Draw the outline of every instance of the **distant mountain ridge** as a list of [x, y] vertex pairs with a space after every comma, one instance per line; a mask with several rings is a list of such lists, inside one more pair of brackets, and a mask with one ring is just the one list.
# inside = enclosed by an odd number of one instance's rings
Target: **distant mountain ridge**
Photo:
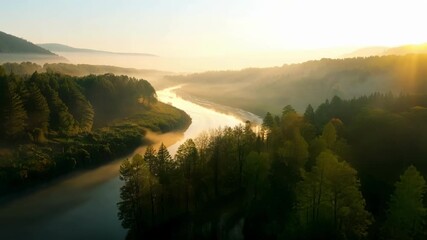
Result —
[[383, 53], [389, 49], [389, 48], [381, 46], [373, 46], [375, 47], [371, 47], [361, 48], [349, 53], [342, 55], [343, 58], [364, 57], [373, 56], [379, 55], [378, 56], [385, 54]]
[[386, 55], [395, 55], [414, 54], [420, 54], [427, 53], [427, 43], [422, 43], [424, 44], [419, 44], [405, 45], [397, 47], [387, 49], [383, 54]]
[[28, 41], [24, 39], [5, 33], [0, 31], [0, 53], [22, 54], [31, 54], [52, 55], [50, 56], [57, 55], [47, 50]]
[[36, 44], [39, 46], [53, 52], [65, 52], [86, 53], [93, 53], [110, 54], [125, 55], [146, 56], [154, 57], [157, 55], [145, 53], [132, 53], [114, 52], [99, 50], [90, 49], [82, 48], [77, 48], [62, 44], [54, 43], [44, 43], [42, 44]]
[[361, 48], [349, 53], [342, 55], [343, 58], [363, 57], [378, 56], [395, 55], [418, 54], [422, 54], [427, 53], [427, 43], [422, 43], [424, 44], [413, 44], [394, 47], [391, 47], [377, 46]]

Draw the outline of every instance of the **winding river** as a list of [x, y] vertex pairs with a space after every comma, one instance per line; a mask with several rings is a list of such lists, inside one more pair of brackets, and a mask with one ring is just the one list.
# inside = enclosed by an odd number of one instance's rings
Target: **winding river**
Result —
[[[0, 239], [59, 239], [63, 240], [70, 239], [124, 239], [127, 231], [122, 228], [118, 219], [116, 203], [120, 200], [120, 188], [122, 184], [119, 178], [119, 166], [123, 159], [119, 159], [95, 169], [76, 172], [70, 175], [47, 184], [34, 191], [24, 194], [12, 201], [0, 206]], [[157, 134], [150, 132], [146, 136], [154, 143], [164, 142], [168, 147], [169, 151], [174, 154], [181, 143], [187, 139], [195, 137], [204, 131], [222, 126], [233, 126], [244, 122], [235, 116], [217, 112], [209, 108], [206, 103], [202, 106], [179, 97], [174, 92], [179, 86], [165, 89], [157, 92], [158, 99], [163, 102], [168, 103], [187, 112], [192, 117], [192, 125], [183, 133], [175, 133]], [[259, 122], [259, 118], [250, 113], [235, 109], [239, 112], [240, 118], [247, 116], [248, 120]], [[145, 147], [141, 147], [135, 150], [133, 154], [145, 152]]]

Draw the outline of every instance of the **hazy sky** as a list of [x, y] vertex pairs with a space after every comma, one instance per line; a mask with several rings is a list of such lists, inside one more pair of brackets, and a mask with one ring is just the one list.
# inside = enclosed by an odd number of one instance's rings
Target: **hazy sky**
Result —
[[121, 0], [0, 0], [0, 30], [26, 39], [38, 43], [54, 42], [67, 44], [72, 46], [124, 52], [144, 52], [167, 56], [206, 56], [295, 49], [309, 49], [372, 45], [394, 45], [427, 42], [427, 33], [425, 25], [427, 18], [425, 12], [427, 2], [420, 0], [356, 0], [352, 1], [342, 0], [271, 0], [175, 0]]

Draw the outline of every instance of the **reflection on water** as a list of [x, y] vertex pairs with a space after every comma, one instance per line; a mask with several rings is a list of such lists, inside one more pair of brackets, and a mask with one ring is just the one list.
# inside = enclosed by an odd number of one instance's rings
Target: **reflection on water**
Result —
[[169, 147], [170, 153], [175, 153], [177, 149], [186, 139], [191, 138], [195, 138], [201, 133], [210, 129], [227, 126], [234, 126], [242, 123], [242, 121], [233, 116], [217, 112], [211, 109], [206, 108], [189, 101], [183, 99], [177, 96], [173, 91], [181, 86], [177, 86], [175, 87], [169, 88], [159, 91], [157, 91], [158, 99], [163, 102], [169, 103], [174, 106], [185, 111], [192, 119], [192, 123], [184, 134], [184, 138], [180, 141], [173, 145]]
[[[118, 177], [121, 159], [95, 169], [78, 172], [59, 180], [54, 181], [47, 186], [0, 206], [0, 235], [2, 239], [124, 239], [126, 232], [121, 226], [117, 216], [117, 208], [116, 204], [119, 200], [119, 190], [122, 183]], [[242, 122], [233, 116], [216, 112], [212, 110], [182, 99], [173, 92], [174, 87], [157, 92], [160, 101], [169, 102], [174, 106], [187, 112], [192, 117], [192, 124], [185, 132], [183, 138], [181, 133], [156, 134], [149, 132], [146, 137], [153, 142], [163, 142], [169, 147], [170, 153], [174, 155], [179, 145], [188, 138], [193, 138], [204, 131], [222, 126], [233, 126]], [[143, 153], [146, 147], [139, 147], [135, 152]]]

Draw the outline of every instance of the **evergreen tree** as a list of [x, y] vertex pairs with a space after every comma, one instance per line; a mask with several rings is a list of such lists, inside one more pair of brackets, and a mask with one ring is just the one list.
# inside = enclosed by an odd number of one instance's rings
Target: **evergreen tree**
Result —
[[16, 85], [16, 80], [11, 76], [9, 76], [9, 79], [6, 79], [4, 93], [3, 100], [2, 100], [4, 108], [0, 109], [4, 112], [2, 113], [3, 117], [2, 121], [3, 125], [3, 132], [7, 138], [11, 139], [15, 139], [23, 136], [27, 125], [28, 116], [24, 108], [23, 102], [21, 98], [17, 92]]
[[28, 87], [28, 96], [25, 102], [25, 107], [27, 111], [29, 120], [28, 128], [32, 130], [36, 128], [40, 129], [45, 133], [47, 133], [49, 125], [49, 120], [50, 110], [45, 97], [43, 95], [38, 87], [34, 83], [30, 83]]
[[70, 79], [66, 79], [62, 81], [59, 90], [60, 96], [64, 103], [68, 107], [69, 111], [75, 120], [78, 127], [81, 131], [90, 131], [92, 127], [94, 118], [94, 110], [91, 104], [90, 104], [77, 85], [74, 80]]
[[313, 107], [309, 104], [306, 109], [304, 115], [304, 117], [309, 123], [314, 124], [315, 122], [315, 115]]
[[156, 158], [157, 158], [157, 164], [159, 184], [161, 185], [160, 204], [161, 219], [163, 222], [166, 218], [166, 196], [171, 183], [171, 172], [173, 169], [173, 165], [172, 158], [166, 147], [162, 142], [158, 150]]
[[75, 128], [75, 121], [72, 115], [69, 113], [68, 108], [63, 102], [56, 91], [48, 87], [47, 92], [47, 98], [50, 111], [50, 125], [54, 131], [55, 130], [68, 134], [72, 133]]
[[274, 120], [272, 114], [269, 112], [267, 112], [263, 120], [262, 126], [265, 128], [270, 129], [272, 129], [274, 125]]

